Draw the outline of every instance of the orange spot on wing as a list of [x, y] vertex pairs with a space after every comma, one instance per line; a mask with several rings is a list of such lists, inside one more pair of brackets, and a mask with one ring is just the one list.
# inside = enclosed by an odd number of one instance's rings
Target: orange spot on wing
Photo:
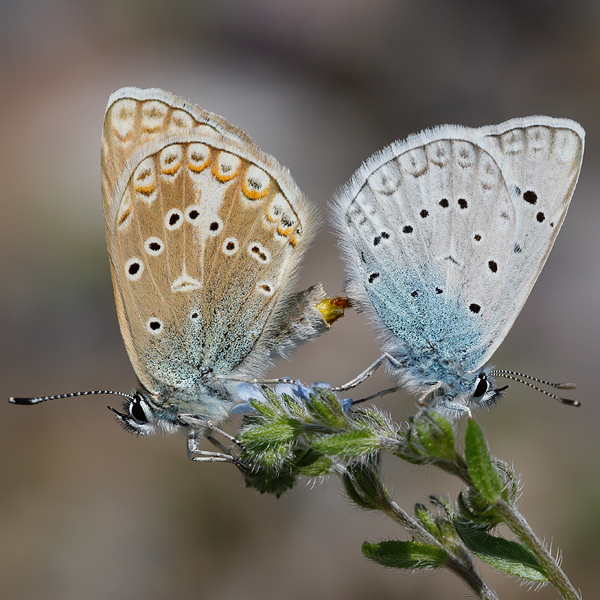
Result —
[[287, 237], [289, 237], [292, 233], [292, 228], [288, 227], [284, 227], [280, 224], [277, 228], [277, 232], [281, 235]]
[[246, 178], [244, 178], [242, 185], [242, 191], [246, 197], [252, 200], [258, 200], [266, 197], [269, 193], [271, 187], [271, 183], [261, 189], [257, 189], [253, 187], [248, 187]]
[[205, 169], [208, 165], [211, 159], [207, 158], [205, 162], [201, 164], [193, 163], [189, 162], [188, 165], [188, 169], [193, 172], [195, 173], [199, 173]]
[[142, 186], [135, 186], [135, 191], [143, 195], [149, 196], [155, 191], [156, 187], [153, 183], [152, 185]]
[[231, 172], [225, 173], [220, 171], [219, 168], [220, 166], [218, 162], [215, 162], [212, 168], [212, 172], [217, 180], [223, 183], [231, 180], [236, 177], [240, 169], [232, 169]]
[[118, 221], [117, 226], [121, 226], [130, 216], [131, 214], [131, 210], [130, 208], [126, 208], [118, 217]]
[[174, 165], [169, 168], [164, 168], [162, 169], [162, 173], [168, 175], [175, 175], [178, 171], [180, 168], [181, 164], [180, 163]]

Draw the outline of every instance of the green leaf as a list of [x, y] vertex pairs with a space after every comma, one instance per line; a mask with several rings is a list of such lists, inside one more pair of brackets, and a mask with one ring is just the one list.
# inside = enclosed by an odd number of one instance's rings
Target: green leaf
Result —
[[298, 400], [284, 393], [281, 396], [281, 400], [285, 414], [290, 416], [301, 421], [306, 421], [309, 417], [309, 413], [305, 404], [298, 402]]
[[[272, 405], [266, 402], [260, 400], [250, 399], [249, 402], [258, 415], [269, 418], [275, 418], [278, 416], [280, 411], [276, 410]], [[252, 419], [251, 415], [247, 418]]]
[[502, 497], [509, 505], [514, 505], [519, 494], [519, 483], [518, 478], [513, 469], [506, 463], [498, 459], [494, 458], [493, 461], [496, 469], [503, 482]]
[[286, 491], [294, 487], [297, 480], [297, 474], [291, 470], [283, 472], [272, 472], [268, 470], [259, 469], [246, 472], [244, 475], [246, 487], [252, 487], [262, 494], [266, 493], [274, 495], [278, 498]]
[[469, 521], [477, 525], [478, 528], [489, 530], [498, 525], [502, 522], [499, 516], [495, 513], [489, 510], [489, 504], [486, 503], [478, 492], [472, 488], [468, 488], [465, 492], [460, 492], [458, 497], [457, 506], [464, 520]]
[[292, 468], [295, 456], [293, 448], [291, 444], [279, 444], [275, 445], [267, 445], [251, 448], [247, 445], [240, 456], [244, 463], [252, 470], [259, 470], [266, 469], [276, 473]]
[[424, 465], [431, 464], [432, 460], [431, 457], [426, 456], [419, 452], [412, 443], [411, 434], [407, 433], [406, 438], [408, 448], [401, 447], [397, 450], [392, 452], [393, 454], [406, 461], [412, 464], [419, 465]]
[[502, 482], [494, 466], [487, 447], [486, 441], [480, 428], [474, 420], [470, 418], [467, 425], [465, 436], [465, 456], [468, 467], [468, 471], [474, 486], [484, 500], [493, 506], [501, 497], [501, 493], [503, 488]]
[[287, 421], [275, 421], [261, 425], [256, 425], [246, 429], [237, 437], [243, 445], [254, 448], [261, 448], [270, 446], [274, 444], [289, 443], [296, 435], [296, 428]]
[[381, 480], [379, 468], [379, 459], [377, 457], [364, 461], [358, 461], [352, 462], [347, 466], [342, 478], [345, 490], [350, 499], [362, 508], [368, 510], [380, 510], [384, 504], [388, 504], [389, 500], [387, 491]]
[[430, 502], [435, 506], [443, 510], [447, 518], [452, 518], [454, 515], [454, 508], [452, 504], [448, 499], [435, 495], [430, 495], [429, 498]]
[[331, 472], [333, 464], [331, 460], [326, 457], [322, 456], [321, 458], [310, 465], [305, 467], [298, 467], [298, 471], [300, 475], [307, 477], [318, 477], [322, 476], [327, 475]]
[[312, 395], [307, 403], [307, 408], [315, 419], [321, 424], [333, 429], [345, 429], [348, 424], [347, 419], [337, 398], [330, 392], [326, 390], [320, 390], [318, 394]]
[[542, 582], [547, 582], [548, 578], [543, 568], [534, 555], [522, 544], [491, 535], [484, 531], [457, 520], [454, 525], [457, 532], [466, 546], [481, 559], [495, 568], [510, 575], [531, 581]]
[[432, 456], [439, 459], [453, 460], [456, 454], [454, 446], [454, 433], [450, 422], [440, 414], [434, 411], [429, 411], [424, 413], [416, 419], [414, 424], [420, 439], [421, 444], [428, 452]]
[[422, 569], [440, 568], [445, 566], [448, 558], [447, 554], [442, 550], [433, 546], [410, 541], [400, 541], [393, 540], [381, 542], [376, 544], [363, 543], [362, 551], [365, 556], [370, 559], [385, 567], [397, 569], [407, 569], [411, 570]]
[[433, 516], [429, 511], [425, 505], [419, 503], [415, 505], [414, 511], [416, 517], [420, 522], [427, 530], [430, 534], [439, 539], [439, 530], [435, 520]]
[[331, 470], [333, 464], [331, 459], [311, 449], [304, 451], [298, 451], [299, 453], [295, 464], [300, 474], [309, 477], [316, 477], [328, 474]]
[[435, 463], [440, 467], [451, 472], [455, 470], [454, 464], [457, 459], [457, 454], [455, 449], [454, 432], [449, 421], [440, 414], [434, 411], [424, 411], [409, 420], [409, 427], [405, 434], [402, 442], [394, 453], [405, 460], [414, 464], [426, 464]]
[[380, 443], [378, 438], [368, 431], [359, 430], [336, 434], [324, 435], [313, 440], [311, 444], [314, 450], [323, 454], [347, 457], [357, 457], [376, 452], [380, 449]]
[[374, 434], [392, 439], [396, 439], [403, 436], [399, 431], [400, 428], [387, 416], [378, 410], [362, 408], [358, 407], [351, 414], [356, 428], [371, 430]]

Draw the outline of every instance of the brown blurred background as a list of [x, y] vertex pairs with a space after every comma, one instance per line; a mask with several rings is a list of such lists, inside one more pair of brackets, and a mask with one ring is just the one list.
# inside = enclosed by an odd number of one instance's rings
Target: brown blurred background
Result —
[[[600, 516], [599, 398], [600, 185], [600, 3], [592, 1], [302, 0], [149, 1], [5, 0], [0, 5], [0, 268], [0, 398], [94, 389], [129, 390], [135, 381], [117, 327], [105, 246], [99, 175], [99, 139], [108, 94], [123, 86], [160, 87], [191, 100], [239, 125], [267, 152], [289, 167], [300, 188], [320, 207], [324, 225], [306, 258], [301, 285], [322, 281], [330, 295], [340, 293], [344, 270], [328, 223], [330, 198], [366, 157], [385, 144], [426, 127], [447, 123], [480, 126], [534, 113], [579, 120], [588, 133], [583, 171], [569, 213], [551, 256], [516, 325], [493, 359], [495, 364], [552, 380], [576, 380], [582, 408], [572, 410], [515, 383], [493, 411], [478, 414], [495, 454], [513, 465], [524, 481], [522, 510], [538, 534], [563, 551], [565, 570], [586, 598], [598, 597]], [[357, 511], [343, 497], [335, 479], [313, 488], [302, 486], [278, 500], [245, 489], [234, 467], [190, 463], [182, 436], [137, 439], [121, 430], [105, 407], [108, 397], [56, 401], [33, 409], [0, 403], [0, 598], [38, 600], [202, 598], [206, 599], [463, 598], [467, 589], [448, 574], [412, 576], [385, 571], [361, 557], [360, 543], [403, 534], [382, 517]], [[350, 314], [322, 339], [298, 351], [291, 364], [278, 364], [272, 374], [343, 383], [378, 356], [376, 343], [360, 315]], [[409, 509], [432, 493], [455, 496], [459, 488], [450, 476], [389, 463], [388, 480], [400, 505]], [[480, 571], [502, 598], [558, 598], [551, 587], [536, 594], [483, 566]], [[401, 421], [414, 411], [414, 399], [398, 393], [378, 403]], [[366, 395], [389, 384], [380, 373], [356, 393]]]

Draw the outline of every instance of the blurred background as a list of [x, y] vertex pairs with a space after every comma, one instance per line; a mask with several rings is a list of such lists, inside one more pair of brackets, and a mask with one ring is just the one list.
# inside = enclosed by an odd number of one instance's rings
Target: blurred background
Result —
[[[314, 487], [302, 485], [278, 500], [247, 490], [235, 468], [187, 461], [183, 436], [137, 439], [117, 426], [102, 397], [61, 400], [33, 408], [9, 405], [4, 398], [96, 389], [130, 390], [136, 382], [119, 334], [106, 254], [100, 193], [99, 144], [103, 114], [109, 94], [125, 85], [163, 88], [224, 116], [290, 169], [301, 189], [320, 207], [323, 227], [303, 266], [301, 288], [321, 280], [329, 294], [339, 295], [344, 274], [330, 225], [329, 200], [366, 157], [386, 144], [420, 129], [444, 123], [480, 126], [534, 113], [578, 120], [587, 131], [585, 160], [571, 209], [548, 262], [517, 323], [494, 357], [494, 365], [560, 381], [577, 381], [582, 408], [571, 409], [515, 383], [493, 411], [477, 414], [495, 454], [521, 473], [524, 485], [521, 509], [537, 533], [563, 552], [565, 572], [588, 599], [600, 589], [599, 365], [600, 219], [600, 4], [594, 1], [530, 0], [249, 0], [155, 2], [147, 0], [2, 0], [0, 7], [0, 273], [0, 598], [38, 600], [204, 598], [295, 599], [463, 598], [467, 589], [449, 574], [407, 576], [379, 568], [362, 557], [360, 543], [403, 535], [391, 521], [352, 508], [333, 479]], [[378, 357], [378, 348], [361, 315], [350, 314], [318, 341], [301, 349], [290, 364], [279, 363], [271, 374], [342, 384]], [[460, 487], [449, 475], [388, 463], [387, 478], [397, 501], [407, 510], [433, 493], [455, 497]], [[480, 572], [502, 598], [558, 598], [552, 587], [535, 593], [481, 565]], [[398, 393], [377, 403], [401, 422], [414, 412], [414, 398]], [[355, 393], [364, 396], [390, 385], [381, 372]]]

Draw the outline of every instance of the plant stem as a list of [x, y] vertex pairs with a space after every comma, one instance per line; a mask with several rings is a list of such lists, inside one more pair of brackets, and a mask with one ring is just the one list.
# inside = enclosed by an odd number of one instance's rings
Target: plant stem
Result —
[[470, 559], [467, 553], [465, 552], [458, 555], [444, 546], [419, 523], [397, 505], [391, 498], [386, 504], [381, 506], [381, 510], [393, 520], [401, 525], [408, 532], [421, 542], [436, 547], [446, 553], [449, 557], [446, 566], [459, 577], [477, 596], [481, 600], [498, 600], [496, 593], [478, 576]]
[[564, 600], [581, 600], [581, 596], [573, 586], [569, 580], [560, 568], [556, 560], [550, 553], [546, 547], [532, 530], [521, 514], [515, 509], [507, 504], [504, 500], [499, 500], [496, 505], [496, 510], [510, 529], [537, 558], [543, 567], [550, 582], [557, 590]]

